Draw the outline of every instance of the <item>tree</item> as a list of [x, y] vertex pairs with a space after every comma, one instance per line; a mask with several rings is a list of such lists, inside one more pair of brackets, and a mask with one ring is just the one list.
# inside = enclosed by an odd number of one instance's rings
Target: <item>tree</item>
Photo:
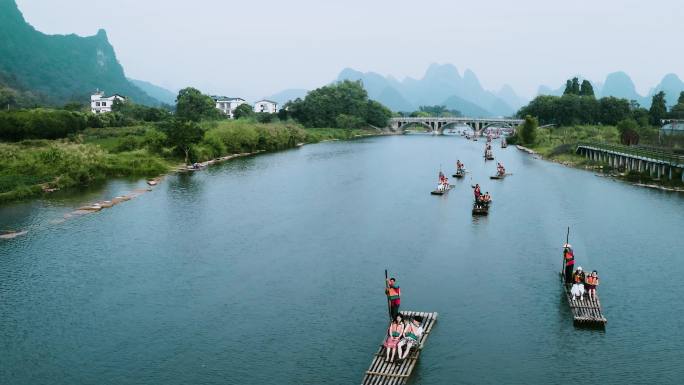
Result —
[[198, 122], [204, 119], [216, 119], [221, 117], [221, 112], [215, 108], [215, 101], [210, 97], [201, 93], [200, 91], [192, 87], [188, 87], [179, 91], [176, 101], [176, 116], [181, 119]]
[[581, 95], [579, 80], [576, 76], [570, 80], [566, 80], [566, 86], [563, 95]]
[[665, 96], [665, 94], [662, 90], [653, 96], [651, 106], [649, 110], [650, 123], [655, 126], [659, 126], [662, 119], [666, 118], [667, 114], [667, 110]]
[[352, 129], [360, 128], [364, 124], [364, 120], [362, 118], [355, 116], [345, 114], [341, 114], [336, 117], [336, 121], [335, 126], [339, 128]]
[[248, 103], [244, 103], [237, 106], [233, 112], [233, 115], [235, 119], [239, 119], [252, 117], [254, 115], [254, 111], [251, 105], [247, 104]]
[[564, 89], [563, 95], [568, 95], [572, 94], [572, 82], [569, 78], [566, 82], [565, 91]]
[[366, 110], [365, 118], [365, 122], [370, 125], [381, 128], [383, 127], [387, 127], [388, 121], [392, 116], [392, 112], [382, 104], [376, 101], [372, 100], [368, 100]]
[[617, 128], [620, 133], [621, 143], [628, 145], [634, 145], [638, 144], [639, 140], [639, 136], [638, 131], [639, 127], [638, 122], [631, 118], [626, 118], [617, 123]]
[[63, 109], [69, 111], [84, 112], [88, 110], [85, 105], [79, 102], [69, 102], [65, 104], [64, 103]]
[[[286, 104], [291, 116], [306, 127], [324, 128], [329, 127], [339, 127], [342, 123], [345, 127], [356, 126], [356, 121], [363, 124], [384, 127], [391, 116], [391, 111], [377, 102], [370, 101], [367, 94], [360, 81], [352, 81], [346, 80], [325, 86], [309, 92], [303, 100], [299, 98]], [[348, 117], [356, 118], [351, 121]]]
[[673, 106], [670, 112], [669, 117], [673, 119], [684, 119], [684, 103], [678, 103], [677, 105]]
[[584, 96], [588, 96], [593, 97], [595, 96], [594, 92], [593, 87], [589, 81], [585, 79], [585, 80], [582, 81], [580, 88], [579, 95]]
[[530, 145], [534, 144], [536, 140], [536, 131], [538, 127], [538, 122], [537, 118], [527, 115], [523, 124], [520, 130], [520, 137], [523, 143]]
[[188, 164], [189, 156], [192, 145], [200, 142], [203, 138], [204, 132], [196, 122], [173, 119], [164, 123], [160, 127], [167, 137], [169, 144], [175, 147], [184, 153], [185, 157], [184, 160], [186, 165]]
[[274, 121], [276, 119], [277, 115], [276, 113], [260, 112], [254, 114], [257, 122], [262, 123], [270, 123]]
[[678, 104], [684, 104], [684, 91], [681, 91], [678, 99]]
[[599, 101], [599, 119], [601, 123], [609, 125], [615, 125], [621, 120], [629, 118], [631, 114], [629, 100], [617, 98], [611, 96], [602, 98]]
[[579, 95], [580, 93], [580, 88], [579, 81], [577, 77], [572, 78], [571, 89], [573, 95]]

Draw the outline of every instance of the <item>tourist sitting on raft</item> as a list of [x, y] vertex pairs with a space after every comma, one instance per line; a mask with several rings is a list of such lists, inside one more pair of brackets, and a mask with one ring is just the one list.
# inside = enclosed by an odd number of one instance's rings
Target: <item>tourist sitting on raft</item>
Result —
[[401, 315], [397, 315], [393, 320], [388, 329], [387, 333], [387, 337], [383, 345], [386, 349], [386, 361], [393, 362], [398, 349], [401, 356], [401, 351], [398, 345], [404, 335], [404, 326]]
[[456, 165], [457, 171], [461, 171], [461, 173], [464, 169], [464, 164], [458, 160], [457, 161]]
[[599, 284], [599, 280], [598, 275], [596, 270], [593, 270], [591, 274], [585, 279], [584, 288], [587, 294], [591, 300], [595, 300], [596, 298], [596, 288]]
[[[416, 315], [409, 319], [407, 324], [404, 329], [404, 338], [402, 338], [398, 345], [399, 359], [402, 360], [406, 358], [412, 348], [419, 346], [419, 341], [423, 334], [424, 330], [422, 326], [423, 317]], [[405, 346], [405, 350], [401, 351]]]
[[573, 284], [571, 290], [571, 294], [573, 298], [577, 297], [581, 300], [585, 292], [585, 274], [583, 271], [581, 266], [579, 266], [573, 275]]
[[444, 191], [448, 188], [449, 184], [448, 179], [440, 170], [439, 177], [439, 179], [437, 189], [437, 191], [443, 192]]
[[488, 191], [484, 194], [479, 195], [479, 198], [476, 198], [476, 203], [478, 203], [480, 205], [486, 205], [490, 203], [491, 201], [491, 196]]
[[501, 162], [497, 163], [497, 174], [500, 176], [504, 176], [506, 172], [504, 167]]

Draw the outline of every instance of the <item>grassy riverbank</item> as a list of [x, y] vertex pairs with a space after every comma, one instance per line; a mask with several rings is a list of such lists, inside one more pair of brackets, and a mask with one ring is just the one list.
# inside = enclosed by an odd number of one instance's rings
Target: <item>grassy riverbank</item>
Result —
[[[592, 168], [599, 167], [599, 165], [575, 153], [577, 143], [587, 141], [591, 141], [611, 143], [618, 143], [619, 134], [617, 128], [612, 126], [578, 125], [576, 126], [538, 128], [536, 131], [536, 136], [534, 144], [525, 144], [524, 146], [539, 154], [542, 158], [569, 166], [581, 168]], [[517, 143], [517, 138], [510, 138], [510, 143]]]
[[672, 187], [682, 186], [681, 178], [675, 178], [671, 181], [666, 179], [656, 180], [646, 172], [640, 173], [633, 171], [626, 173], [613, 168], [606, 163], [593, 161], [575, 153], [576, 145], [580, 142], [597, 142], [613, 144], [620, 144], [620, 135], [618, 129], [614, 126], [579, 125], [575, 126], [543, 128], [537, 130], [535, 145], [524, 145], [548, 160], [572, 167], [590, 169], [634, 183], [655, 184]]
[[0, 202], [15, 200], [37, 195], [48, 189], [85, 185], [102, 181], [109, 177], [136, 176], [144, 177], [158, 175], [167, 171], [171, 166], [168, 161], [145, 150], [137, 150], [113, 154], [96, 145], [73, 143], [65, 141], [34, 140], [10, 144], [0, 142]]
[[[89, 128], [78, 132], [66, 139], [54, 140], [28, 140], [12, 143], [0, 143], [0, 203], [36, 196], [52, 189], [61, 189], [100, 182], [112, 177], [140, 177], [151, 178], [170, 171], [183, 160], [183, 155], [168, 144], [166, 134], [154, 125], [142, 125], [133, 127]], [[345, 140], [360, 136], [377, 135], [376, 130], [316, 129], [306, 129], [292, 122], [282, 122], [263, 124], [248, 120], [206, 122], [202, 124], [203, 139], [191, 147], [191, 161], [201, 162], [231, 154], [261, 151], [276, 151], [294, 147], [301, 143], [314, 143], [326, 140]]]

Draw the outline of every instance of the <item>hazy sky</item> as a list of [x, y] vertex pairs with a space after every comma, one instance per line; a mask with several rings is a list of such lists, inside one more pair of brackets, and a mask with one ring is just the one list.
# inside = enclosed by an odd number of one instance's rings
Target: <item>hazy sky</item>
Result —
[[668, 73], [673, 72], [684, 78], [684, 51], [681, 46], [684, 33], [684, 3], [680, 0], [583, 0], [565, 1], [543, 0], [500, 0], [480, 1], [436, 0], [411, 1], [397, 0], [240, 1], [196, 0], [16, 0], [26, 19], [39, 30], [48, 33], [92, 35], [100, 28], [105, 29], [128, 76], [149, 81], [173, 89], [191, 85], [208, 92], [255, 99], [289, 88], [314, 88], [333, 80], [344, 67], [392, 75], [400, 79], [407, 76], [421, 77], [430, 63], [453, 63], [461, 73], [468, 68], [473, 69], [486, 89], [497, 89], [507, 83], [523, 96], [533, 96], [540, 84], [559, 86], [571, 75], [581, 74], [592, 80], [603, 81], [608, 73], [622, 69], [632, 77], [640, 93], [644, 94]]

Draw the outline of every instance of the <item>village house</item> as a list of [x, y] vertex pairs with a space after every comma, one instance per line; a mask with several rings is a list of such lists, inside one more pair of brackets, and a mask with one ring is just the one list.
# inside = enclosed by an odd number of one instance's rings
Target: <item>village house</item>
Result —
[[216, 108], [220, 110], [230, 118], [234, 118], [234, 112], [236, 108], [242, 104], [246, 103], [245, 99], [239, 98], [233, 98], [222, 96], [212, 96], [212, 97], [216, 104]]
[[104, 92], [98, 90], [93, 94], [91, 96], [91, 111], [96, 114], [105, 113], [111, 112], [115, 101], [119, 101], [123, 102], [127, 101], [125, 97], [117, 94], [107, 97], [104, 96]]
[[666, 119], [662, 121], [662, 126], [660, 129], [660, 136], [680, 135], [684, 136], [684, 119]]
[[268, 100], [260, 100], [254, 104], [254, 112], [260, 113], [277, 113], [278, 111], [278, 105], [276, 102]]

